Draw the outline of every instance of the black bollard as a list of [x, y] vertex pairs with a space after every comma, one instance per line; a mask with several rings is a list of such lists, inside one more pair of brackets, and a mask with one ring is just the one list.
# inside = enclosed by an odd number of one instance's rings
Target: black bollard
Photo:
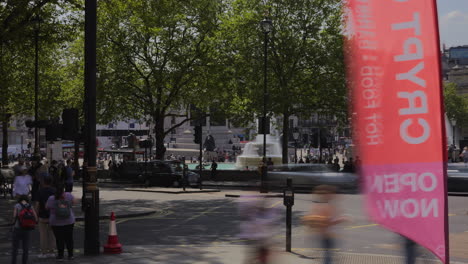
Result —
[[285, 190], [284, 191], [284, 204], [286, 207], [286, 250], [287, 252], [291, 252], [291, 244], [292, 214], [292, 207], [294, 204], [294, 193], [292, 185], [292, 180], [289, 176], [287, 179], [287, 186]]
[[186, 164], [185, 157], [182, 157], [182, 169], [183, 167], [182, 174], [182, 184], [183, 190], [185, 193], [186, 189], [187, 179], [187, 175]]

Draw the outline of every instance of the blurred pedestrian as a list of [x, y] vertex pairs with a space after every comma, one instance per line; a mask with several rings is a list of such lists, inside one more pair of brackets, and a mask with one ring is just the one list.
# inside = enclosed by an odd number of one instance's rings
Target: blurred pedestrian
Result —
[[58, 186], [56, 189], [55, 195], [50, 196], [47, 201], [45, 207], [50, 211], [49, 222], [50, 226], [51, 226], [56, 239], [57, 255], [56, 259], [60, 261], [64, 259], [64, 248], [67, 247], [68, 255], [68, 259], [70, 260], [74, 259], [73, 250], [74, 246], [73, 231], [75, 221], [75, 217], [72, 209], [73, 205], [77, 203], [72, 194], [68, 192], [64, 192], [63, 186]]
[[416, 262], [416, 243], [412, 240], [408, 238], [405, 237], [404, 239], [405, 249], [405, 255], [406, 257], [405, 264], [415, 264]]
[[271, 256], [271, 249], [273, 245], [273, 238], [278, 225], [278, 213], [276, 208], [268, 206], [266, 198], [243, 196], [240, 203], [239, 208], [240, 215], [242, 219], [240, 226], [240, 238], [247, 240], [249, 251], [245, 262], [246, 264], [257, 263], [269, 263]]
[[41, 186], [38, 192], [38, 200], [36, 203], [36, 211], [38, 212], [39, 222], [40, 246], [41, 253], [38, 258], [45, 258], [54, 256], [55, 243], [55, 237], [52, 229], [49, 222], [50, 213], [45, 206], [47, 201], [49, 197], [55, 194], [55, 189], [51, 186], [53, 181], [51, 176], [44, 177], [42, 188]]
[[318, 199], [314, 205], [313, 205], [309, 214], [302, 218], [304, 224], [310, 227], [319, 234], [322, 246], [325, 250], [324, 259], [323, 264], [332, 264], [332, 249], [335, 244], [335, 235], [333, 231], [333, 227], [347, 220], [345, 217], [340, 216], [337, 208], [334, 202], [336, 195], [336, 187], [328, 185], [321, 185], [316, 187], [314, 192]]
[[11, 263], [16, 264], [17, 256], [20, 242], [22, 242], [22, 263], [27, 264], [28, 262], [29, 251], [30, 241], [30, 236], [31, 230], [33, 230], [37, 221], [37, 217], [36, 213], [30, 203], [28, 196], [23, 195], [18, 198], [17, 204], [15, 204], [13, 212], [13, 231], [12, 248]]

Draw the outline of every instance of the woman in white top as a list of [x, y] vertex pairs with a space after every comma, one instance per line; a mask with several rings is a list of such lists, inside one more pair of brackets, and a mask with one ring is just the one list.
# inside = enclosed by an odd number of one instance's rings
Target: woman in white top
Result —
[[13, 194], [16, 198], [22, 195], [29, 195], [31, 189], [32, 183], [32, 178], [31, 176], [27, 174], [27, 168], [22, 166], [21, 171], [21, 175], [15, 177], [13, 190]]

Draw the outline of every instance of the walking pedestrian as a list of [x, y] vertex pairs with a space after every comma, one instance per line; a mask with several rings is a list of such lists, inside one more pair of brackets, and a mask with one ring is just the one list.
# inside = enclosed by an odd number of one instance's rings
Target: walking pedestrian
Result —
[[31, 192], [31, 200], [33, 201], [37, 201], [37, 194], [41, 184], [42, 180], [40, 177], [41, 172], [48, 172], [47, 166], [42, 164], [40, 160], [40, 157], [36, 156], [35, 155], [32, 159], [32, 165], [29, 171], [29, 175], [31, 175], [33, 182]]
[[460, 157], [462, 157], [466, 168], [468, 165], [468, 147], [465, 146], [462, 153], [461, 152]]
[[38, 212], [39, 222], [40, 243], [40, 247], [41, 253], [38, 258], [45, 258], [54, 256], [55, 243], [55, 237], [52, 229], [49, 222], [50, 213], [45, 206], [47, 201], [49, 197], [55, 194], [55, 188], [52, 187], [52, 177], [49, 175], [44, 175], [43, 186], [39, 189], [38, 196], [38, 200], [36, 203], [36, 211]]
[[60, 174], [59, 165], [57, 161], [56, 160], [52, 160], [51, 165], [49, 168], [48, 174], [52, 179], [54, 185], [59, 185], [60, 183]]
[[71, 193], [73, 189], [73, 185], [74, 175], [75, 173], [72, 167], [72, 163], [71, 160], [67, 160], [66, 172], [65, 187], [65, 191]]
[[20, 158], [17, 164], [12, 167], [14, 168], [12, 168], [15, 174], [15, 176], [17, 176], [21, 175], [24, 165], [25, 167], [24, 160], [23, 158]]
[[75, 217], [72, 209], [73, 205], [77, 203], [72, 194], [68, 192], [64, 192], [64, 187], [59, 185], [56, 189], [55, 195], [49, 197], [46, 203], [46, 209], [50, 210], [49, 223], [51, 226], [56, 239], [57, 255], [56, 259], [63, 262], [64, 256], [64, 248], [67, 247], [68, 255], [68, 259], [70, 260], [74, 259], [73, 252], [74, 245], [73, 236], [73, 230], [75, 221]]
[[217, 170], [218, 165], [214, 159], [212, 160], [211, 169], [211, 180], [215, 180], [216, 176]]
[[14, 197], [18, 198], [21, 196], [27, 196], [30, 194], [31, 190], [31, 186], [33, 185], [33, 181], [31, 176], [27, 173], [27, 169], [23, 165], [23, 167], [18, 169], [20, 175], [16, 176], [14, 180], [13, 191], [13, 193]]
[[37, 221], [37, 217], [36, 213], [30, 203], [27, 195], [23, 195], [18, 198], [17, 204], [15, 204], [13, 212], [13, 232], [12, 247], [11, 264], [16, 264], [17, 260], [17, 256], [20, 242], [22, 242], [22, 264], [27, 264], [28, 262], [29, 251], [30, 241], [30, 236], [31, 230], [33, 230]]

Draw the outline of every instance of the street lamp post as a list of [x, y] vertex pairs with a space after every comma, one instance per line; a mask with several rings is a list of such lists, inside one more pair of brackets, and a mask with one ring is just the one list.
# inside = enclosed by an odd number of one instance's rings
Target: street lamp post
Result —
[[97, 178], [96, 157], [97, 153], [96, 132], [96, 79], [97, 75], [96, 54], [97, 16], [97, 0], [85, 0], [85, 63], [84, 67], [85, 95], [85, 138], [86, 168], [82, 168], [86, 171], [86, 176], [83, 180], [84, 186], [84, 203], [85, 222], [84, 251], [84, 255], [97, 255], [100, 253], [99, 232], [99, 189], [97, 183]]
[[[34, 27], [34, 31], [35, 53], [35, 72], [34, 95], [34, 120], [36, 123], [39, 119], [38, 114], [38, 105], [39, 83], [39, 71], [38, 67], [39, 57], [38, 53], [39, 51], [39, 35], [41, 19], [37, 14], [32, 20]], [[39, 154], [39, 138], [40, 140], [39, 133], [39, 129], [37, 125], [36, 125], [34, 129], [35, 140], [34, 145], [34, 156], [38, 156]]]
[[[295, 127], [293, 133], [293, 137], [295, 141], [295, 152], [294, 156], [295, 162], [296, 163], [298, 162], [297, 157], [297, 141], [299, 137], [299, 132], [297, 128], [298, 127]], [[302, 157], [302, 154], [301, 155]]]
[[456, 131], [455, 129], [456, 125], [456, 118], [455, 120], [454, 118], [450, 120], [452, 125], [452, 139], [453, 143], [452, 143], [455, 148], [456, 145], [455, 135]]
[[267, 124], [266, 126], [267, 118], [267, 96], [268, 98], [267, 89], [267, 57], [268, 39], [268, 35], [272, 29], [272, 21], [266, 17], [260, 22], [264, 35], [264, 80], [263, 103], [263, 118], [262, 122], [263, 138], [263, 158], [261, 180], [261, 192], [266, 194], [267, 190], [266, 183], [267, 174], [267, 170], [266, 163], [267, 165], [266, 148], [266, 136], [267, 130], [266, 132]]

